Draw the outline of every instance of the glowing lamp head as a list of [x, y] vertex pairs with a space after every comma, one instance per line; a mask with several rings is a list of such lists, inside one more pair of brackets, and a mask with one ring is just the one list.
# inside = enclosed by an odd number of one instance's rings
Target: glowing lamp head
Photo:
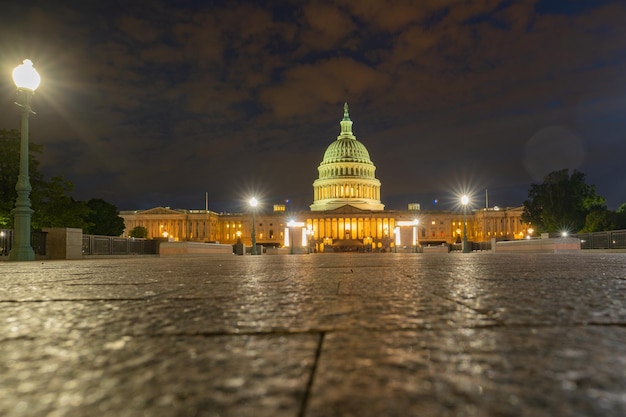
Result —
[[249, 203], [251, 207], [255, 207], [258, 206], [258, 200], [254, 197], [252, 197], [249, 202]]
[[12, 74], [14, 82], [18, 89], [24, 89], [32, 91], [36, 90], [39, 85], [41, 80], [40, 76], [36, 70], [34, 69], [33, 64], [29, 59], [25, 59], [22, 64], [18, 66], [14, 69]]
[[465, 207], [469, 202], [469, 197], [467, 195], [463, 195], [461, 198], [461, 202]]

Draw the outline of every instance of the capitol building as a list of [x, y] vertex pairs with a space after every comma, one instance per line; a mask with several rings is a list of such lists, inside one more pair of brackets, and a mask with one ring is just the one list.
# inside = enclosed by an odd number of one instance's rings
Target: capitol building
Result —
[[168, 207], [157, 207], [152, 209], [120, 212], [126, 227], [124, 237], [136, 226], [146, 227], [149, 238], [165, 238], [178, 241], [213, 242], [233, 244], [239, 241], [251, 246], [253, 229], [256, 243], [265, 247], [305, 248], [310, 252], [347, 251], [417, 251], [419, 247], [459, 243], [465, 226], [468, 242], [485, 242], [494, 239], [523, 239], [533, 232], [521, 221], [522, 207], [469, 209], [465, 214], [461, 209], [456, 211], [442, 210], [420, 210], [420, 203], [407, 203], [407, 210], [386, 210], [381, 200], [381, 183], [376, 177], [376, 168], [365, 145], [357, 139], [353, 132], [348, 105], [345, 104], [339, 135], [327, 148], [318, 167], [318, 178], [314, 180], [310, 212], [289, 213], [284, 204], [276, 204], [271, 211], [263, 207], [249, 208], [243, 213], [218, 213], [208, 210], [173, 209]]

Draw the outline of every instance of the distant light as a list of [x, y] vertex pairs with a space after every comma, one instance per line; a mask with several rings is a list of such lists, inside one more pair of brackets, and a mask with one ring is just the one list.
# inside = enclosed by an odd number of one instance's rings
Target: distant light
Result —
[[252, 197], [249, 202], [250, 206], [255, 207], [258, 205], [258, 200], [254, 197]]
[[40, 76], [36, 70], [34, 69], [33, 64], [29, 59], [25, 59], [22, 64], [21, 64], [14, 69], [12, 74], [15, 85], [20, 89], [25, 89], [33, 91], [36, 90], [39, 85], [41, 80]]
[[463, 195], [461, 198], [461, 202], [465, 207], [469, 202], [469, 197], [467, 195]]
[[564, 231], [561, 233], [562, 237], [566, 237], [568, 236], [568, 232], [566, 231]]
[[435, 204], [439, 203], [438, 202], [438, 199], [434, 199], [433, 202]]

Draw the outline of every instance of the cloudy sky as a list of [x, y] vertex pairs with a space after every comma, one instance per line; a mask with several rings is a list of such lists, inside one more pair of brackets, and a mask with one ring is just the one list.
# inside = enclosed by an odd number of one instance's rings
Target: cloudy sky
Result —
[[408, 202], [420, 202], [423, 208], [451, 208], [462, 190], [472, 190], [474, 206], [484, 206], [487, 189], [490, 205], [521, 206], [530, 186], [551, 171], [564, 168], [579, 169], [613, 210], [626, 200], [626, 2], [620, 1], [582, 0], [435, 0], [149, 1], [46, 1], [32, 1], [0, 5], [0, 92], [0, 128], [20, 128], [10, 71], [25, 58], [31, 59], [43, 78], [32, 105], [37, 114], [30, 119], [31, 140], [44, 146], [41, 168], [46, 176], [61, 175], [75, 185], [75, 199], [103, 198], [123, 210], [155, 207], [204, 208], [207, 191], [211, 210], [239, 211], [246, 198], [255, 194], [268, 206], [288, 199], [294, 209], [307, 209], [313, 198], [312, 184], [326, 147], [337, 137], [345, 100], [349, 103], [356, 137], [368, 148], [382, 184], [382, 199], [388, 209], [405, 209]]

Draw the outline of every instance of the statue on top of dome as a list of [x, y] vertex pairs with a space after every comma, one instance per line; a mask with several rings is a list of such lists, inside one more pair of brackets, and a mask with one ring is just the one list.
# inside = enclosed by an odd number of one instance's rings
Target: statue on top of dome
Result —
[[344, 104], [344, 116], [343, 120], [350, 120], [348, 110], [349, 109], [348, 104], [346, 101]]

